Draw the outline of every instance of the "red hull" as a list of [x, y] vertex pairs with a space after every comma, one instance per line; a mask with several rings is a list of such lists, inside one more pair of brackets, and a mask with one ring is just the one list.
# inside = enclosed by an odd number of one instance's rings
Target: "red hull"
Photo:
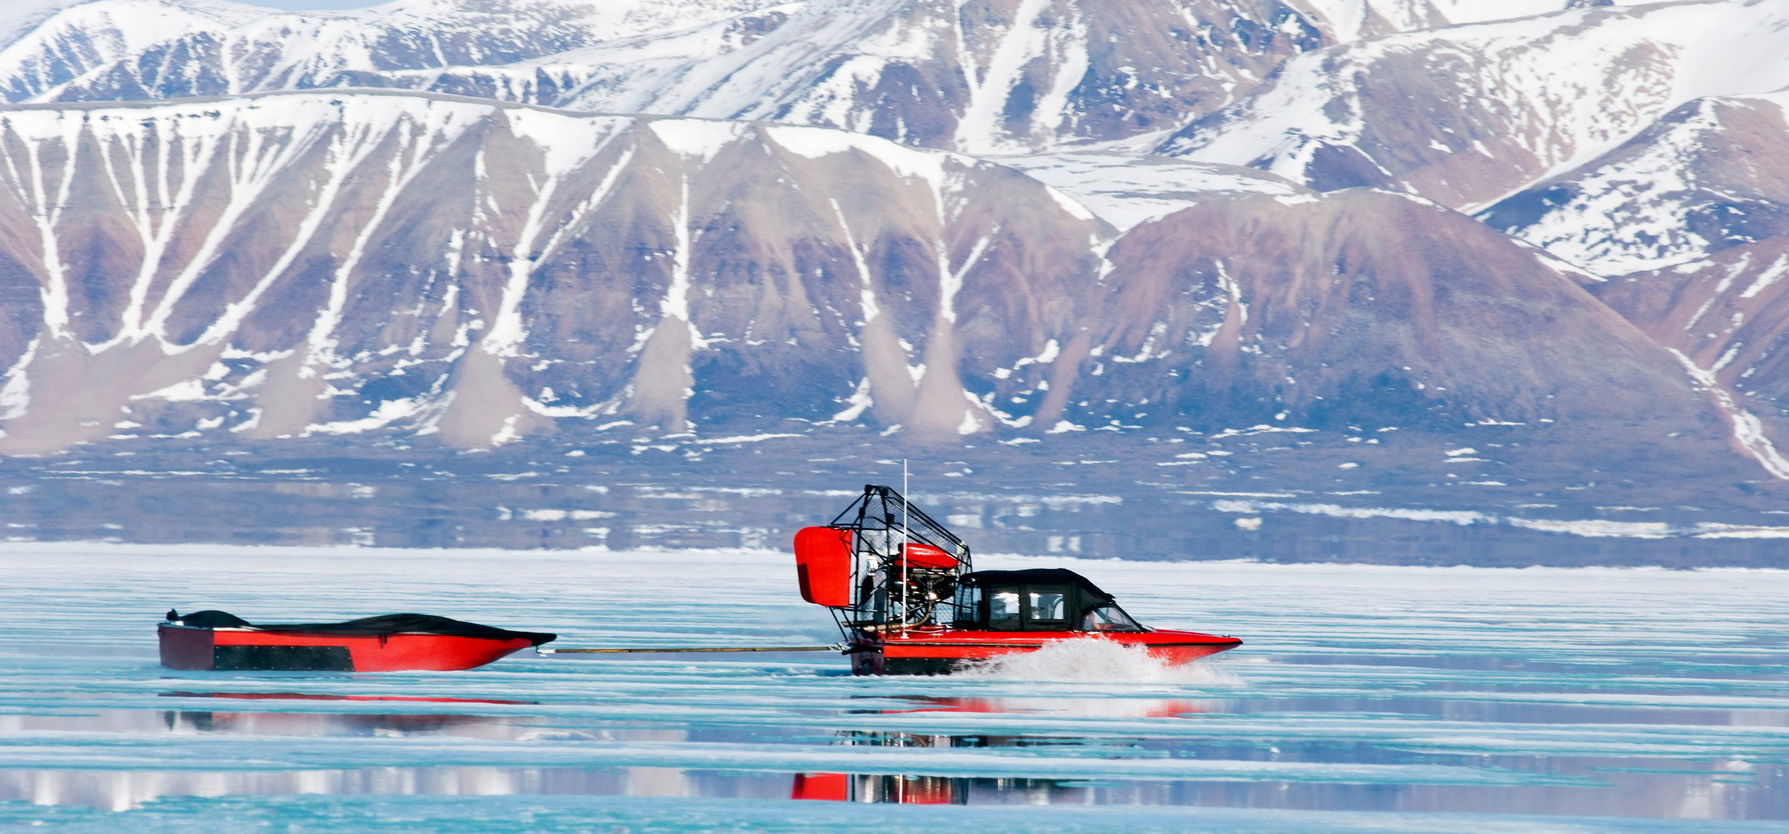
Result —
[[426, 670], [438, 671], [465, 670], [486, 664], [534, 644], [527, 638], [497, 639], [418, 633], [401, 633], [382, 636], [361, 636], [231, 628], [212, 629], [163, 623], [158, 628], [162, 665], [169, 668], [195, 670], [223, 670], [378, 671]]
[[1049, 642], [1070, 639], [1101, 639], [1127, 646], [1143, 646], [1151, 657], [1170, 665], [1180, 665], [1242, 645], [1238, 638], [1194, 632], [1162, 630], [1140, 632], [1030, 631], [1024, 632], [931, 628], [890, 635], [861, 636], [852, 643], [851, 652], [854, 674], [946, 674], [963, 662], [983, 660], [1003, 655], [1036, 651]]

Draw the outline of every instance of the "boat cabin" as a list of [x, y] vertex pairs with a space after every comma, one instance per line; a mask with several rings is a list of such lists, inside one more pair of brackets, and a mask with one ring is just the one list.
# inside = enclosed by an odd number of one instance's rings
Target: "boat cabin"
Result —
[[1111, 596], [1077, 573], [1064, 569], [1029, 569], [1023, 570], [969, 572], [959, 577], [951, 626], [955, 628], [1015, 632], [1032, 631], [1143, 632], [1147, 630], [1122, 610]]

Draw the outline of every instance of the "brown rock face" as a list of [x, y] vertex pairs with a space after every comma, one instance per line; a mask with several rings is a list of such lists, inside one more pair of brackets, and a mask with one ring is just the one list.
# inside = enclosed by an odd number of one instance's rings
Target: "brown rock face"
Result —
[[1159, 405], [1159, 414], [1194, 414], [1212, 426], [1256, 422], [1318, 427], [1353, 425], [1443, 426], [1479, 422], [1647, 422], [1658, 431], [1707, 431], [1713, 423], [1673, 358], [1578, 286], [1578, 279], [1544, 256], [1441, 207], [1386, 192], [1351, 190], [1316, 198], [1247, 197], [1213, 202], [1138, 228], [1113, 247], [1108, 301], [1094, 342], [1104, 383]]
[[926, 439], [1075, 429], [1400, 426], [1444, 432], [1468, 423], [1566, 427], [1588, 448], [1633, 452], [1672, 434], [1693, 454], [1719, 454], [1730, 412], [1697, 389], [1686, 367], [1579, 286], [1592, 279], [1463, 215], [1416, 198], [1366, 189], [1249, 195], [1204, 165], [1210, 196], [1177, 187], [1171, 197], [1192, 207], [1119, 234], [1071, 199], [1008, 167], [836, 130], [755, 123], [597, 116], [414, 94], [280, 93], [235, 101], [16, 109], [0, 115], [0, 287], [22, 299], [0, 322], [0, 452], [40, 453], [126, 429], [140, 435], [436, 437], [452, 447], [487, 447], [534, 434], [630, 421], [642, 435], [807, 432], [815, 425], [864, 424]]
[[1601, 298], [1662, 344], [1677, 352], [1681, 362], [1702, 382], [1710, 398], [1732, 424], [1735, 446], [1765, 463], [1779, 479], [1789, 477], [1789, 457], [1780, 452], [1789, 446], [1789, 332], [1789, 237], [1777, 237], [1755, 244], [1730, 248], [1702, 262], [1626, 276], [1596, 289]]
[[1593, 286], [1597, 295], [1675, 355], [1732, 427], [1734, 445], [1780, 476], [1789, 475], [1789, 463], [1776, 446], [1785, 439], [1786, 370], [1780, 348], [1789, 319], [1781, 281], [1789, 271], [1789, 139], [1785, 139], [1785, 97], [1780, 94], [1707, 98], [1686, 103], [1620, 147], [1575, 170], [1501, 201], [1480, 215], [1489, 224], [1541, 246], [1557, 256], [1615, 280]]
[[1109, 228], [1031, 179], [1002, 167], [823, 129], [589, 116], [412, 96], [283, 94], [235, 102], [12, 112], [0, 117], [0, 216], [13, 218], [0, 240], [0, 284], [21, 298], [0, 336], [8, 371], [6, 449], [37, 452], [109, 433], [121, 420], [176, 431], [201, 428], [269, 436], [355, 432], [395, 425], [469, 447], [501, 442], [565, 419], [630, 418], [674, 432], [695, 425], [870, 419], [930, 432], [981, 431], [995, 422], [985, 401], [1035, 385], [1042, 369], [992, 376], [1071, 333]]

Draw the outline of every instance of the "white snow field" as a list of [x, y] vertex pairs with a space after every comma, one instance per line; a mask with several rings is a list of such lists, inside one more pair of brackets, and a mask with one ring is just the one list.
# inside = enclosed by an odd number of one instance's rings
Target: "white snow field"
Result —
[[0, 551], [0, 830], [107, 831], [1039, 831], [1429, 831], [1778, 830], [1789, 817], [1789, 571], [1433, 568], [1048, 560], [983, 554], [980, 569], [1069, 565], [1112, 592], [1145, 624], [1238, 634], [1244, 647], [1185, 669], [1167, 669], [1104, 643], [1067, 644], [994, 668], [943, 678], [852, 678], [835, 654], [514, 656], [482, 669], [450, 673], [200, 673], [159, 667], [153, 627], [167, 609], [223, 608], [253, 621], [322, 620], [410, 610], [562, 635], [556, 647], [826, 644], [837, 639], [829, 616], [797, 599], [790, 558], [772, 552], [430, 551], [8, 543]]

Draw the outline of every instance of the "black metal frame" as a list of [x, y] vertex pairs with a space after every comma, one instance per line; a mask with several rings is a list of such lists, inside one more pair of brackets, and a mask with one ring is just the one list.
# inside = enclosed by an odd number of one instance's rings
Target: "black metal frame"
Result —
[[[868, 484], [858, 498], [835, 517], [828, 527], [852, 531], [853, 565], [852, 577], [853, 606], [834, 610], [834, 617], [846, 638], [856, 631], [880, 633], [934, 624], [939, 606], [953, 606], [958, 575], [973, 570], [969, 546], [947, 528], [916, 507], [891, 486]], [[926, 569], [904, 564], [900, 558], [903, 543], [917, 543], [939, 548], [958, 562], [950, 569]]]

